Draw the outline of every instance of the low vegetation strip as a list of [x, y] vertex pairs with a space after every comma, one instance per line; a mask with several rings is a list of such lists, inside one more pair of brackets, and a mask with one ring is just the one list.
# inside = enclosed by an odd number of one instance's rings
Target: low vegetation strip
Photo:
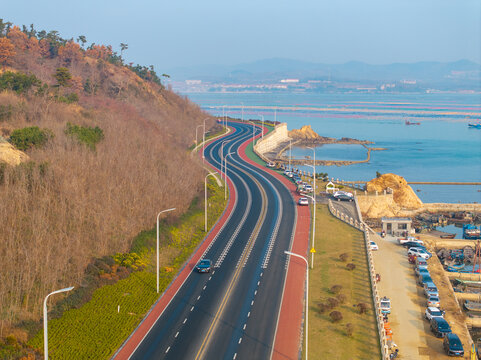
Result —
[[327, 205], [318, 205], [316, 218], [316, 249], [314, 267], [310, 272], [309, 298], [309, 357], [317, 359], [379, 359], [381, 355], [380, 351], [370, 284], [365, 242], [362, 233], [330, 215]]
[[[155, 267], [155, 231], [141, 233], [132, 246], [132, 252], [138, 254], [144, 266], [143, 270], [132, 272], [128, 277], [113, 284], [105, 286], [95, 291], [91, 300], [79, 308], [66, 311], [63, 316], [49, 321], [49, 355], [51, 359], [108, 359], [135, 328], [157, 299]], [[177, 225], [162, 225], [161, 230], [161, 264], [160, 287], [161, 293], [168, 286], [182, 266], [205, 236], [203, 229], [204, 223], [203, 204], [194, 202], [188, 212], [181, 217]], [[213, 225], [224, 209], [225, 205], [223, 188], [218, 188], [213, 180], [208, 186], [209, 196], [209, 213], [208, 224]], [[43, 331], [39, 331], [29, 342], [32, 347], [41, 350], [43, 346]], [[125, 256], [118, 256], [115, 258], [125, 258]]]

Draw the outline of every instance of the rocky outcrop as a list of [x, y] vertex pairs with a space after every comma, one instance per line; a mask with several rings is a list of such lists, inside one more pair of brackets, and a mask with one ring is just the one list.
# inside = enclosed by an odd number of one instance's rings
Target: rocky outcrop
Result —
[[300, 128], [302, 129], [295, 129], [291, 130], [288, 134], [290, 138], [297, 140], [303, 140], [320, 142], [321, 141], [327, 142], [332, 141], [336, 141], [336, 139], [327, 137], [322, 137], [318, 134], [312, 129], [311, 125], [306, 125], [302, 127]]
[[17, 165], [21, 163], [29, 160], [29, 157], [23, 152], [17, 149], [9, 143], [7, 142], [0, 142], [0, 162], [4, 162], [10, 165]]
[[[418, 197], [407, 183], [405, 179], [400, 176], [393, 174], [385, 174], [366, 183], [366, 189], [370, 195], [362, 195], [358, 196], [358, 202], [363, 216], [370, 218], [379, 218], [384, 216], [388, 217], [399, 216], [404, 216], [408, 213], [422, 208], [423, 204]], [[375, 196], [376, 190], [379, 195]], [[392, 189], [392, 193], [389, 193], [390, 189]], [[387, 194], [383, 194], [385, 190]]]
[[410, 209], [416, 209], [421, 208], [423, 204], [419, 198], [408, 184], [406, 180], [402, 177], [394, 174], [384, 174], [370, 181], [366, 185], [366, 190], [369, 192], [376, 192], [380, 193], [389, 188], [393, 190], [393, 196], [394, 202], [398, 205], [403, 208]]

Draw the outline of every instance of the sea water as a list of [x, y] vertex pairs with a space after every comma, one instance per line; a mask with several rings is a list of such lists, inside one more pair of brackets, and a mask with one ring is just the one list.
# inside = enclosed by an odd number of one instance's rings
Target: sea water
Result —
[[[268, 93], [248, 94], [226, 93], [201, 93], [187, 95], [204, 109], [217, 116], [222, 115], [222, 105], [228, 116], [249, 119], [261, 119], [260, 114], [267, 120], [286, 122], [289, 130], [297, 129], [305, 125], [311, 125], [313, 130], [322, 136], [338, 138], [347, 137], [375, 142], [367, 146], [386, 149], [372, 152], [370, 162], [343, 166], [316, 166], [316, 172], [326, 172], [331, 177], [347, 180], [367, 181], [375, 177], [377, 173], [394, 173], [404, 177], [409, 182], [423, 181], [440, 182], [481, 182], [481, 130], [469, 128], [467, 122], [477, 122], [481, 117], [481, 103], [479, 94], [322, 94], [301, 93], [285, 94]], [[438, 202], [463, 203], [481, 202], [481, 186], [453, 185], [414, 185], [413, 188], [423, 202]], [[364, 160], [368, 151], [359, 145], [332, 144], [316, 147], [316, 160]], [[292, 147], [292, 157], [312, 159], [313, 154], [311, 149]], [[420, 125], [406, 125], [405, 121], [420, 122]], [[250, 106], [258, 107], [254, 111]], [[312, 168], [305, 167], [306, 172]]]

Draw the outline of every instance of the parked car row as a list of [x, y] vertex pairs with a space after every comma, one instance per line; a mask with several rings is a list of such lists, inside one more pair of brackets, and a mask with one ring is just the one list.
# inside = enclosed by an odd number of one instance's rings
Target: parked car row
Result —
[[408, 254], [409, 262], [414, 264], [414, 269], [417, 280], [417, 284], [423, 287], [424, 293], [427, 299], [426, 303], [427, 307], [424, 314], [425, 319], [429, 320], [431, 332], [438, 338], [443, 338], [443, 347], [446, 353], [450, 356], [464, 356], [464, 350], [461, 342], [458, 336], [452, 332], [451, 328], [448, 322], [444, 319], [445, 311], [440, 309], [440, 302], [438, 290], [429, 272], [427, 260], [432, 256], [423, 245], [421, 240], [413, 238], [407, 238], [406, 241], [398, 242], [404, 246], [409, 243], [414, 243], [418, 246], [408, 247]]

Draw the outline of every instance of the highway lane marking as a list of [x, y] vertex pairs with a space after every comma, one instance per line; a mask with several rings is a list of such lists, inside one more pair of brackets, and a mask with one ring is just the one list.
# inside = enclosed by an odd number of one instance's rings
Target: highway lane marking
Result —
[[[213, 267], [219, 268], [224, 260], [243, 226], [250, 212], [252, 205], [252, 194], [245, 180], [238, 176], [244, 186], [247, 190], [248, 200], [244, 214], [235, 230], [233, 234], [227, 243], [219, 258]], [[234, 164], [233, 167], [237, 169], [241, 172], [246, 172], [239, 169]], [[248, 175], [250, 174], [245, 173]]]
[[267, 194], [264, 188], [259, 181], [250, 175], [249, 176], [255, 183], [261, 194], [262, 202], [263, 205], [261, 210], [261, 214], [260, 214], [253, 232], [251, 234], [247, 243], [244, 248], [243, 252], [237, 264], [238, 267], [241, 262], [243, 267], [245, 266], [248, 260], [262, 227], [257, 225], [264, 224], [267, 215], [268, 201]]
[[234, 360], [236, 359], [237, 355], [237, 353], [235, 353], [233, 357]]
[[208, 280], [211, 280], [212, 276], [210, 276]]
[[244, 324], [243, 329], [244, 331], [246, 328], [246, 324]]
[[247, 317], [250, 317], [250, 312], [249, 310]]
[[166, 353], [168, 353], [170, 349], [170, 345], [165, 352]]
[[193, 307], [189, 310], [192, 312], [194, 310], [194, 306], [191, 306]]
[[183, 322], [183, 324], [185, 324], [187, 320], [187, 318], [185, 318]]
[[254, 300], [251, 301], [251, 307], [254, 303]]
[[204, 291], [206, 288], [206, 284], [203, 288]]
[[258, 287], [260, 285], [260, 281], [258, 281], [257, 283]]
[[176, 339], [179, 334], [179, 331], [178, 331], [175, 336]]
[[199, 295], [197, 298], [197, 300], [199, 300], [201, 296]]
[[257, 295], [257, 290], [255, 290], [254, 296]]
[[[197, 360], [202, 357], [215, 329], [228, 301], [243, 268], [241, 267], [236, 267], [235, 271], [232, 277], [226, 292], [216, 313], [207, 333], [195, 358]], [[258, 234], [263, 223], [259, 218], [252, 233]], [[250, 247], [253, 247], [255, 242], [256, 238], [251, 236], [248, 241], [248, 246], [250, 243]], [[244, 251], [241, 256], [239, 263], [246, 257], [248, 252]], [[262, 211], [266, 211], [267, 205], [265, 201], [263, 201], [262, 206]], [[255, 178], [253, 179], [256, 184], [260, 185]], [[252, 178], [251, 174], [247, 174], [248, 176]], [[250, 311], [249, 314], [250, 317]]]
[[238, 344], [240, 344], [242, 342], [242, 338], [239, 338]]

